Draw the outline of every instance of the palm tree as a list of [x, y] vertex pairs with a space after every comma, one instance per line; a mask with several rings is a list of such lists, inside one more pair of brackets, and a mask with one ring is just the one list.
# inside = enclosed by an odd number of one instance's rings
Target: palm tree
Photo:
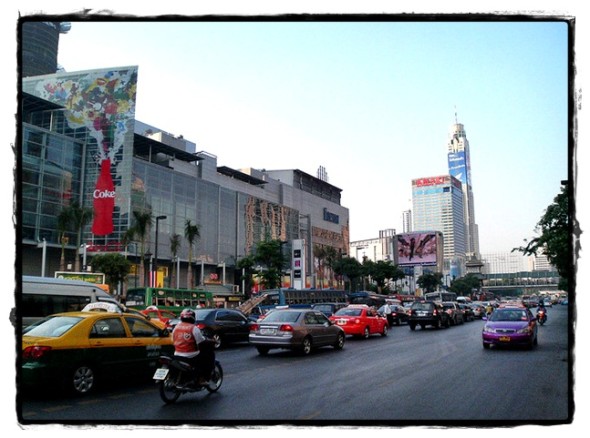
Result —
[[318, 268], [320, 288], [324, 288], [324, 262], [327, 255], [325, 247], [319, 245], [315, 245], [313, 249], [313, 256], [317, 259], [318, 263]]
[[189, 244], [188, 270], [187, 275], [187, 288], [192, 290], [193, 286], [192, 263], [193, 250], [193, 246], [196, 239], [200, 237], [199, 225], [193, 225], [190, 219], [186, 219], [185, 226], [184, 234]]
[[136, 234], [140, 240], [140, 251], [141, 259], [139, 265], [139, 271], [140, 287], [145, 287], [145, 268], [144, 264], [145, 252], [145, 240], [150, 228], [153, 221], [153, 217], [151, 212], [145, 212], [133, 210], [133, 214], [135, 221], [133, 228]]
[[65, 271], [65, 246], [69, 240], [66, 234], [69, 230], [72, 221], [71, 208], [70, 206], [65, 206], [60, 212], [57, 218], [57, 227], [59, 234], [59, 239], [61, 246], [60, 271]]
[[170, 238], [170, 248], [173, 262], [172, 266], [171, 287], [176, 288], [179, 286], [176, 284], [175, 265], [174, 260], [176, 259], [178, 251], [181, 245], [181, 236], [177, 234], [173, 234]]
[[93, 210], [89, 208], [82, 207], [78, 202], [74, 201], [70, 207], [70, 211], [71, 217], [72, 222], [75, 227], [77, 233], [76, 250], [76, 254], [74, 268], [75, 272], [80, 272], [80, 260], [78, 255], [78, 251], [81, 245], [83, 229], [92, 219], [93, 215]]
[[[135, 238], [135, 234], [136, 232], [134, 227], [129, 227], [126, 231], [121, 238], [121, 243], [125, 249], [125, 258], [127, 261], [127, 248], [130, 243], [134, 242]], [[126, 297], [128, 278], [126, 274], [122, 282], [123, 291], [122, 292], [122, 296]], [[137, 255], [137, 250], [135, 250], [135, 254]], [[134, 274], [137, 275], [137, 272]]]

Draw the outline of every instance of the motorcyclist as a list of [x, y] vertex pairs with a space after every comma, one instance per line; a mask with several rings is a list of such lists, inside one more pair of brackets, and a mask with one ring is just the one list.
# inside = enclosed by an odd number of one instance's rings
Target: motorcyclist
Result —
[[540, 315], [540, 312], [543, 312], [545, 316], [545, 320], [547, 320], [547, 311], [544, 305], [544, 304], [543, 300], [540, 300], [538, 305], [537, 312], [537, 317], [541, 316]]
[[214, 347], [212, 342], [206, 339], [201, 331], [195, 323], [196, 319], [195, 311], [189, 309], [184, 309], [180, 315], [181, 322], [175, 326], [172, 334], [175, 351], [174, 355], [178, 358], [188, 362], [196, 369], [196, 376], [199, 385], [205, 385], [209, 379], [208, 378], [213, 370], [215, 358]]

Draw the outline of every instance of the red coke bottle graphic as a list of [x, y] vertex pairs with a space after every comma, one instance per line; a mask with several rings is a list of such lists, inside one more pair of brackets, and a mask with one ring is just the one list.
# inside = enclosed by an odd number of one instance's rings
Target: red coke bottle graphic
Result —
[[93, 195], [94, 212], [92, 230], [93, 235], [107, 235], [113, 233], [113, 215], [115, 200], [115, 191], [110, 170], [111, 164], [110, 159], [105, 159], [101, 161], [101, 167], [100, 172]]

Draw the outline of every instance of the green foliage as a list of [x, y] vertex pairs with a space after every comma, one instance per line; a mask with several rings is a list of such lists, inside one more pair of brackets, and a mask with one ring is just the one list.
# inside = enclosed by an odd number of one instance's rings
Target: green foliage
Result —
[[525, 255], [534, 255], [541, 254], [546, 255], [549, 261], [557, 270], [561, 278], [560, 283], [560, 288], [567, 290], [567, 281], [573, 273], [574, 259], [571, 250], [570, 242], [571, 242], [569, 202], [568, 185], [561, 186], [561, 191], [554, 199], [553, 204], [549, 205], [535, 228], [535, 232], [539, 233], [539, 236], [529, 241], [526, 245], [513, 249], [512, 252], [517, 251], [521, 252]]
[[478, 289], [480, 286], [480, 282], [476, 275], [469, 274], [464, 277], [454, 280], [449, 288], [450, 291], [457, 293], [458, 296], [471, 296], [473, 289]]
[[281, 283], [281, 277], [283, 272], [287, 267], [289, 260], [284, 254], [282, 250], [283, 241], [277, 240], [268, 240], [258, 242], [253, 258], [254, 262], [259, 264], [265, 268], [260, 274], [262, 283], [266, 289], [271, 289], [280, 287]]
[[335, 273], [341, 276], [345, 279], [348, 278], [349, 280], [349, 285], [348, 290], [346, 287], [346, 280], [345, 283], [345, 289], [350, 291], [356, 290], [355, 286], [363, 274], [363, 268], [360, 262], [356, 258], [350, 257], [344, 257], [335, 260], [332, 267]]
[[439, 289], [442, 285], [442, 280], [443, 276], [442, 273], [437, 272], [435, 273], [427, 273], [420, 276], [417, 280], [417, 284], [423, 289], [427, 292], [433, 292]]
[[121, 282], [124, 282], [130, 271], [131, 263], [122, 255], [118, 253], [108, 253], [96, 255], [92, 259], [92, 263], [93, 271], [104, 273], [106, 278], [106, 282], [109, 286], [110, 290], [113, 291], [117, 289], [117, 285]]

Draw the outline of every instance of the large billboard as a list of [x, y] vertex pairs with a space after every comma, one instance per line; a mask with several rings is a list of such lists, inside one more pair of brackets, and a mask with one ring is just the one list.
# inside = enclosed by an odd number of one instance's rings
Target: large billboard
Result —
[[397, 265], [402, 266], [431, 265], [437, 265], [437, 255], [438, 237], [436, 232], [426, 232], [422, 233], [407, 233], [397, 235], [397, 252], [398, 258]]

